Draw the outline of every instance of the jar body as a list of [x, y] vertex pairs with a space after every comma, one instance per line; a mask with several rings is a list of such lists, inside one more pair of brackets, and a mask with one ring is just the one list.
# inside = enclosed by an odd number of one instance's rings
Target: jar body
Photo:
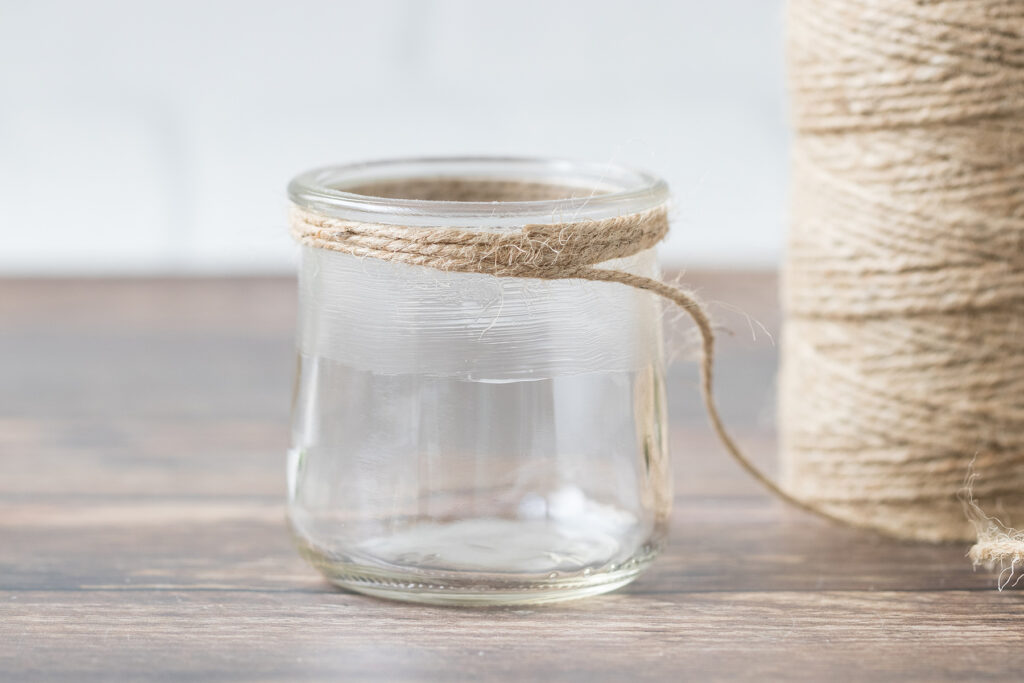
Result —
[[[507, 278], [471, 273], [451, 273], [304, 246], [299, 271], [298, 367], [293, 409], [292, 447], [288, 461], [289, 519], [301, 552], [330, 580], [346, 588], [397, 599], [448, 604], [499, 604], [545, 602], [601, 593], [629, 582], [655, 557], [664, 542], [671, 503], [671, 479], [667, 454], [660, 304], [654, 295], [615, 283]], [[644, 275], [657, 275], [653, 249], [606, 265]]]

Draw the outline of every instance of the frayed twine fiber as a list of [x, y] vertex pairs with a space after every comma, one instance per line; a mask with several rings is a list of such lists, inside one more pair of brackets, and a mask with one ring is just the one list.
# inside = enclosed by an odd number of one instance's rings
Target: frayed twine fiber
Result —
[[[846, 521], [900, 537], [933, 541], [978, 540], [969, 556], [976, 563], [1015, 568], [1024, 563], [1024, 535], [1009, 525], [1024, 523], [1024, 3], [1019, 0], [790, 0], [788, 4], [788, 57], [794, 127], [792, 212], [782, 295], [786, 312], [780, 382], [780, 433], [785, 486], [793, 495]], [[962, 503], [956, 498], [972, 458], [978, 471]], [[982, 510], [998, 511], [1001, 522]]]
[[973, 470], [973, 461], [960, 496], [965, 514], [976, 530], [977, 539], [968, 554], [975, 566], [984, 566], [990, 570], [998, 570], [997, 586], [1000, 591], [1009, 586], [1016, 586], [1024, 574], [1019, 570], [1024, 569], [1024, 533], [1008, 526], [999, 519], [986, 513], [975, 501], [973, 491], [978, 476]]

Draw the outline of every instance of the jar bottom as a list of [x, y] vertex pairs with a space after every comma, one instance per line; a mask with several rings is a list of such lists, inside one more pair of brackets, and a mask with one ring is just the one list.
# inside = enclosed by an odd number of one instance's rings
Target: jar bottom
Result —
[[361, 593], [394, 600], [447, 605], [503, 605], [547, 603], [580, 598], [612, 591], [631, 582], [649, 565], [661, 548], [656, 540], [632, 545], [634, 551], [625, 555], [622, 545], [597, 530], [589, 534], [578, 529], [571, 535], [500, 519], [481, 519], [420, 526], [405, 533], [370, 540], [341, 554], [317, 547], [293, 531], [302, 555], [335, 585]]

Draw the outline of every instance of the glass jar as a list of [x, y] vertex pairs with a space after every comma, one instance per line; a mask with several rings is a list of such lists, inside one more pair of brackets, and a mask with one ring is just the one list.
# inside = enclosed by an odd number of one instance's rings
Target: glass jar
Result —
[[[290, 526], [303, 554], [333, 583], [357, 591], [401, 600], [454, 604], [540, 603], [602, 593], [629, 583], [655, 556], [665, 541], [671, 498], [664, 392], [660, 302], [654, 295], [616, 283], [512, 278], [437, 270], [303, 246], [299, 271], [298, 365], [287, 476]], [[513, 231], [525, 226], [611, 218], [657, 207], [667, 202], [667, 186], [659, 178], [624, 168], [534, 159], [451, 158], [378, 162], [321, 169], [300, 175], [288, 186], [292, 203], [306, 210], [351, 221], [401, 226], [409, 232], [435, 225], [477, 231]], [[654, 278], [659, 274], [653, 248], [603, 265]], [[444, 194], [445, 178], [474, 190], [457, 198]]]

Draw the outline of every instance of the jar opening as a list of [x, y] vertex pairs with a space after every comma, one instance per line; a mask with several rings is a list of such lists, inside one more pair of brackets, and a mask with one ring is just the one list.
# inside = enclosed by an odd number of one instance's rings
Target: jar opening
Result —
[[657, 176], [617, 165], [528, 158], [458, 157], [379, 161], [321, 168], [297, 176], [288, 187], [291, 200], [302, 207], [349, 220], [408, 225], [471, 225], [479, 227], [517, 226], [527, 223], [563, 222], [569, 215], [574, 220], [595, 220], [642, 211], [667, 202], [668, 186]]
[[607, 189], [596, 187], [591, 188], [522, 180], [483, 179], [468, 177], [449, 177], [440, 176], [432, 178], [417, 178], [381, 181], [348, 187], [345, 191], [355, 194], [371, 197], [441, 202], [516, 202], [570, 199], [582, 196], [600, 196], [610, 193]]

